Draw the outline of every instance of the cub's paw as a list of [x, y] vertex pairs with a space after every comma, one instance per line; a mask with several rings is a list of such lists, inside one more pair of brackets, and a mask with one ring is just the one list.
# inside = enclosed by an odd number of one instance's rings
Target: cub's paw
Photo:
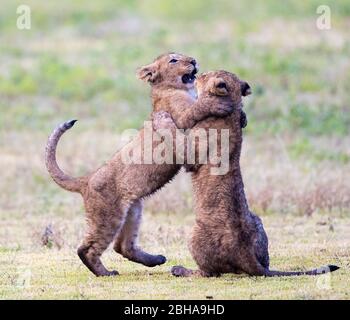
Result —
[[162, 255], [154, 255], [153, 257], [152, 255], [148, 262], [148, 265], [146, 266], [152, 267], [164, 264], [166, 261], [166, 257], [165, 257]]
[[171, 269], [171, 273], [173, 276], [180, 277], [186, 277], [190, 276], [192, 272], [184, 267], [182, 266], [173, 266]]
[[164, 264], [167, 260], [166, 257], [162, 255], [158, 255], [158, 260], [159, 258], [158, 265]]
[[108, 277], [115, 276], [119, 275], [119, 272], [115, 270], [111, 271], [106, 270], [108, 271], [98, 274], [95, 275], [98, 277]]
[[221, 117], [225, 117], [233, 113], [234, 108], [232, 104], [224, 103], [219, 103], [214, 105], [211, 112], [213, 116]]
[[247, 126], [248, 122], [246, 114], [243, 110], [241, 111], [240, 122], [241, 128], [245, 128]]
[[152, 120], [153, 130], [156, 131], [162, 129], [167, 129], [176, 128], [176, 126], [170, 114], [164, 111], [159, 111], [161, 112], [157, 112], [152, 115]]

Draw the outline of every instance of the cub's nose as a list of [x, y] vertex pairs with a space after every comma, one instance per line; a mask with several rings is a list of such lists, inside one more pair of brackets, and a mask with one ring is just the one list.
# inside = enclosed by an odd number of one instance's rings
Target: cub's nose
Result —
[[195, 61], [194, 59], [190, 61], [190, 65], [191, 64], [195, 67], [197, 63], [196, 60]]

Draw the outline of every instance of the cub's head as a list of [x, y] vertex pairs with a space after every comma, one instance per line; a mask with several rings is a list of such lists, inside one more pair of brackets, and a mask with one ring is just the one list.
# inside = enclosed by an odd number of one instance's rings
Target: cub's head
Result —
[[236, 75], [226, 71], [221, 70], [219, 71], [213, 71], [201, 74], [196, 81], [196, 87], [198, 96], [204, 95], [211, 96], [218, 96], [227, 97], [231, 98], [236, 105], [241, 104], [241, 97], [251, 94], [251, 89], [248, 83], [239, 79]]
[[197, 63], [195, 59], [181, 54], [173, 53], [168, 53], [162, 55], [155, 59], [153, 63], [142, 67], [138, 69], [137, 74], [138, 78], [153, 85], [158, 85], [160, 84], [165, 87], [189, 90], [194, 88], [194, 83], [198, 69]]

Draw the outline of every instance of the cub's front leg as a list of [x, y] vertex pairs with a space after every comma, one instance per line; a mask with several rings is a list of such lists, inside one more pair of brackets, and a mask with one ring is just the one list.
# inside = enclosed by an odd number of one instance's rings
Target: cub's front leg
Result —
[[[161, 137], [163, 137], [166, 135], [170, 135], [169, 139], [164, 139], [164, 141], [170, 143], [167, 148], [172, 148], [173, 156], [177, 164], [182, 164], [188, 173], [189, 172], [196, 171], [200, 166], [200, 164], [188, 164], [188, 159], [187, 155], [188, 147], [188, 143], [191, 143], [186, 134], [180, 129], [176, 125], [170, 114], [164, 111], [153, 113], [152, 118], [153, 131]], [[197, 155], [199, 150], [196, 150]]]
[[192, 104], [173, 108], [170, 113], [172, 118], [175, 123], [176, 127], [180, 129], [190, 129], [196, 125], [199, 122], [209, 117], [220, 117], [218, 118], [229, 116], [234, 110], [232, 102], [229, 98], [226, 99], [214, 97], [209, 97], [205, 96], [200, 98]]

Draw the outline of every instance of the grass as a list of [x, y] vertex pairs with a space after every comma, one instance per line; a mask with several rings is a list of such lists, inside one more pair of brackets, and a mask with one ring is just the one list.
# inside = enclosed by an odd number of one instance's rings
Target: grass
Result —
[[169, 272], [171, 265], [178, 264], [195, 267], [186, 246], [186, 240], [192, 218], [178, 219], [172, 215], [157, 215], [146, 214], [141, 240], [144, 247], [152, 252], [167, 254], [168, 260], [166, 265], [150, 269], [127, 261], [110, 250], [104, 256], [104, 261], [109, 268], [116, 268], [121, 274], [114, 278], [95, 278], [81, 263], [71, 245], [76, 243], [76, 235], [72, 236], [72, 229], [79, 230], [82, 226], [83, 216], [62, 219], [52, 216], [54, 223], [53, 231], [60, 232], [65, 241], [63, 249], [40, 247], [40, 235], [33, 236], [34, 229], [45, 226], [42, 218], [30, 218], [30, 224], [26, 228], [10, 219], [1, 222], [2, 238], [5, 230], [28, 234], [32, 240], [29, 245], [24, 237], [20, 239], [16, 238], [19, 243], [3, 242], [0, 249], [1, 273], [0, 283], [1, 287], [0, 298], [21, 299], [204, 299], [208, 296], [218, 299], [326, 299], [334, 298], [348, 299], [350, 292], [348, 256], [350, 218], [337, 217], [330, 223], [324, 216], [304, 217], [284, 217], [280, 215], [264, 217], [265, 225], [270, 238], [271, 265], [275, 268], [286, 270], [294, 269], [299, 270], [331, 263], [341, 266], [340, 270], [328, 276], [314, 277], [259, 278], [240, 275], [225, 275], [219, 278], [203, 279], [182, 279], [172, 277]]
[[[331, 8], [332, 30], [318, 30], [315, 26], [319, 1], [232, 1], [192, 0], [188, 2], [151, 0], [62, 1], [58, 3], [39, 0], [26, 0], [32, 11], [32, 29], [23, 31], [16, 29], [16, 8], [20, 1], [3, 0], [0, 12], [0, 221], [0, 298], [20, 299], [59, 298], [87, 299], [102, 298], [196, 298], [279, 299], [349, 299], [350, 161], [350, 44], [349, 23], [350, 5], [348, 0], [322, 1]], [[165, 266], [149, 269], [129, 262], [109, 251], [104, 258], [107, 265], [118, 269], [120, 276], [112, 279], [97, 279], [90, 275], [75, 254], [84, 230], [83, 208], [79, 197], [59, 189], [47, 176], [43, 159], [47, 135], [58, 123], [73, 118], [79, 118], [78, 125], [63, 137], [58, 150], [58, 159], [64, 170], [73, 175], [79, 175], [95, 169], [118, 149], [120, 133], [126, 128], [140, 128], [150, 112], [149, 88], [135, 78], [135, 70], [165, 51], [178, 51], [194, 56], [199, 61], [201, 70], [226, 69], [236, 73], [251, 84], [254, 94], [244, 100], [249, 123], [244, 133], [244, 146], [241, 161], [247, 196], [251, 208], [263, 218], [270, 240], [271, 266], [285, 270], [309, 268], [329, 263], [339, 264], [342, 268], [331, 276], [330, 288], [324, 288], [312, 277], [268, 279], [229, 275], [216, 279], [174, 279], [168, 273], [173, 263], [195, 267], [185, 245], [194, 219], [190, 177], [182, 174], [170, 185], [147, 201], [141, 243], [147, 250], [164, 254], [169, 258]], [[52, 229], [52, 238], [47, 247], [42, 245], [41, 236], [47, 228]], [[30, 284], [20, 285], [30, 278]]]

